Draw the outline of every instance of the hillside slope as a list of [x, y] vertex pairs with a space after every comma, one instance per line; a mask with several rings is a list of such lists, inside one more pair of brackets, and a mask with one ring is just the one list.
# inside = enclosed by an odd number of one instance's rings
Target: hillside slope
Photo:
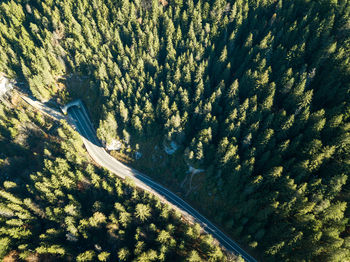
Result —
[[[122, 1], [103, 0], [89, 1], [3, 1], [0, 6], [0, 58], [0, 71], [28, 84], [35, 97], [45, 100], [56, 98], [62, 103], [77, 97], [82, 98], [91, 112], [100, 138], [108, 144], [117, 139], [124, 142], [120, 158], [134, 157], [132, 149], [142, 153], [142, 158], [133, 162], [159, 181], [179, 191], [207, 215], [212, 218], [237, 240], [259, 253], [264, 261], [343, 261], [349, 256], [350, 234], [349, 136], [350, 30], [349, 18], [350, 2], [345, 0], [314, 0], [188, 1], [177, 0], [169, 1], [148, 0]], [[192, 176], [186, 173], [188, 165], [205, 171]], [[163, 148], [173, 145], [178, 149], [173, 155], [165, 154]]]

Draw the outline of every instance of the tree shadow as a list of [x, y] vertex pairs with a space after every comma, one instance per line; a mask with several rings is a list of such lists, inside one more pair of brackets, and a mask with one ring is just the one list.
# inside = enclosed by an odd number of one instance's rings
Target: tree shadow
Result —
[[67, 113], [71, 119], [73, 119], [77, 130], [81, 136], [82, 136], [87, 140], [93, 144], [99, 147], [103, 147], [101, 142], [98, 138], [96, 134], [96, 131], [91, 121], [90, 120], [90, 115], [85, 105], [81, 100], [76, 100], [79, 101], [80, 106], [74, 105], [68, 108]]
[[97, 69], [94, 65], [90, 64], [80, 64], [78, 69], [67, 75], [59, 81], [65, 85], [68, 95], [72, 100], [77, 99], [81, 99], [84, 103], [86, 107], [87, 111], [92, 110], [94, 113], [90, 115], [92, 123], [97, 125], [103, 112], [102, 107], [105, 102], [105, 98], [101, 94], [100, 85], [100, 81], [93, 78], [93, 74]]
[[[92, 88], [87, 87], [85, 82], [90, 80], [88, 79], [90, 78], [72, 74], [66, 78], [62, 78], [58, 81], [61, 83], [64, 83], [68, 90], [69, 94], [68, 101], [70, 100], [70, 102], [62, 101], [62, 94], [57, 93], [53, 96], [47, 101], [41, 103], [50, 108], [62, 113], [62, 108], [68, 104], [76, 102], [74, 101], [79, 101], [79, 106], [75, 105], [68, 108], [67, 112], [69, 117], [74, 121], [69, 123], [74, 124], [78, 133], [86, 139], [93, 144], [97, 146], [102, 147], [102, 143], [97, 137], [93, 122], [91, 120], [93, 116], [97, 117], [101, 114], [96, 113], [102, 111], [102, 107], [98, 101], [94, 101], [91, 96], [87, 95], [88, 91], [92, 89]], [[20, 92], [24, 94], [33, 100], [38, 101], [34, 96], [30, 89], [24, 82], [16, 85]], [[91, 115], [89, 112], [89, 108], [91, 108], [95, 113]], [[85, 86], [85, 90], [81, 89]], [[92, 105], [89, 107], [87, 105], [88, 104]], [[97, 121], [100, 119], [96, 119], [96, 123]]]

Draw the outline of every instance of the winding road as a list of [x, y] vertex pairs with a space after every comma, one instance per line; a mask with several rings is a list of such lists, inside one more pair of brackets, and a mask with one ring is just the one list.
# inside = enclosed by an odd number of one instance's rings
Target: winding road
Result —
[[88, 113], [82, 103], [78, 99], [79, 103], [78, 107], [76, 101], [72, 106], [68, 107], [68, 114], [74, 121], [77, 128], [83, 139], [86, 148], [91, 157], [100, 165], [106, 168], [123, 179], [130, 178], [134, 181], [135, 185], [156, 195], [170, 204], [180, 211], [186, 216], [199, 223], [206, 232], [210, 234], [220, 242], [220, 244], [228, 250], [242, 256], [246, 261], [253, 262], [258, 261], [241, 248], [241, 247], [222, 232], [212, 223], [178, 196], [159, 184], [153, 181], [147, 176], [132, 168], [126, 166], [108, 154], [102, 146], [97, 137], [94, 129], [89, 119]]

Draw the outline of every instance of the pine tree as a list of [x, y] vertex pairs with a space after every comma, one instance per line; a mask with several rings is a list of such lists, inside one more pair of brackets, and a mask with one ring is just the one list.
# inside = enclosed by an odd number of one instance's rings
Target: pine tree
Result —
[[151, 213], [150, 207], [146, 205], [142, 204], [137, 204], [136, 207], [135, 212], [135, 216], [139, 218], [142, 222], [146, 220], [147, 220], [147, 218], [151, 215], [150, 211]]

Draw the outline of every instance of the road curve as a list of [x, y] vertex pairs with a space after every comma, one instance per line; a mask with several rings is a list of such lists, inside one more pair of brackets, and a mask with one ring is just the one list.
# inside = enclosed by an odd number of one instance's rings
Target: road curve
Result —
[[84, 144], [89, 154], [97, 163], [123, 179], [130, 178], [134, 181], [136, 186], [155, 194], [162, 199], [176, 207], [179, 210], [185, 215], [190, 217], [201, 225], [205, 231], [209, 233], [220, 242], [220, 244], [228, 250], [237, 254], [244, 258], [247, 261], [252, 262], [256, 262], [258, 261], [246, 252], [236, 243], [228, 237], [212, 223], [178, 196], [159, 184], [153, 181], [147, 176], [132, 168], [126, 166], [108, 154], [101, 145], [98, 139], [97, 139], [95, 131], [90, 121], [87, 113], [82, 103], [78, 106], [73, 106], [68, 109], [68, 114], [74, 121], [77, 128], [83, 139]]

